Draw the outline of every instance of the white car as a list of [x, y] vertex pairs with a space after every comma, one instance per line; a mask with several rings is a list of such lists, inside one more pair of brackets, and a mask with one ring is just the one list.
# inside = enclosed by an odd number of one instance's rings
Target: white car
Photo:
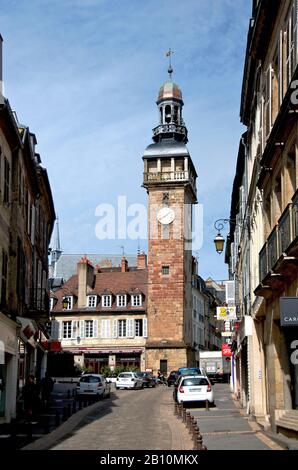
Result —
[[143, 388], [143, 379], [138, 376], [137, 373], [133, 372], [122, 372], [124, 373], [120, 373], [116, 379], [116, 389], [132, 389]]
[[214, 398], [211, 384], [207, 376], [199, 375], [190, 375], [188, 376], [181, 376], [177, 388], [177, 392], [176, 399], [178, 403], [193, 402], [205, 402], [207, 399], [210, 404], [214, 404]]
[[106, 380], [105, 376], [101, 374], [95, 374], [89, 373], [91, 374], [85, 374], [81, 377], [77, 386], [76, 391], [77, 397], [85, 395], [93, 396], [103, 398], [110, 398], [110, 390], [111, 386]]

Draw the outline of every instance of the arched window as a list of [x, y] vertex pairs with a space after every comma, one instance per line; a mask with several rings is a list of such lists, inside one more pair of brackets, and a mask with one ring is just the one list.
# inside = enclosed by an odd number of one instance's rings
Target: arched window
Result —
[[165, 121], [166, 123], [170, 123], [171, 121], [171, 107], [170, 105], [166, 105], [165, 110]]
[[173, 120], [175, 124], [178, 124], [178, 106], [174, 106], [174, 116]]

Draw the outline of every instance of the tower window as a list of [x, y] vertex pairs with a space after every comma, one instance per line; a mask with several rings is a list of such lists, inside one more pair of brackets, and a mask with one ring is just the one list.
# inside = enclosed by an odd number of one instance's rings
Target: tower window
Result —
[[174, 109], [174, 117], [173, 119], [174, 123], [178, 124], [178, 106], [175, 106]]
[[162, 266], [162, 275], [169, 275], [169, 268], [170, 270], [169, 266]]
[[165, 121], [166, 123], [170, 123], [171, 121], [171, 107], [170, 105], [166, 105], [165, 110]]

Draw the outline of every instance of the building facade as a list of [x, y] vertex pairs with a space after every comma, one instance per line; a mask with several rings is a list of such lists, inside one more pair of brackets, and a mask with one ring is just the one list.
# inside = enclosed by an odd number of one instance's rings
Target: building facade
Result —
[[45, 373], [47, 352], [41, 344], [47, 336], [47, 326], [49, 309], [47, 283], [48, 275], [48, 247], [55, 217], [52, 195], [46, 170], [42, 167], [40, 156], [35, 152], [36, 136], [25, 126], [20, 124], [8, 101], [1, 93], [0, 116], [0, 269], [1, 276], [0, 291], [0, 421], [9, 422], [16, 413], [16, 400], [18, 391], [22, 386], [26, 377], [32, 372], [39, 379]]
[[63, 351], [71, 353], [75, 363], [82, 368], [86, 368], [97, 373], [106, 365], [112, 370], [117, 366], [134, 366], [141, 370], [145, 370], [145, 346], [147, 335], [147, 263], [145, 253], [140, 253], [137, 258], [137, 266], [133, 267], [129, 266], [125, 257], [122, 258], [121, 267], [94, 267], [86, 257], [81, 258], [77, 265], [77, 273], [51, 293], [51, 314], [53, 331], [51, 335], [61, 341]]
[[[241, 120], [247, 129], [241, 140], [232, 199], [231, 218], [238, 223], [231, 226], [230, 241], [227, 254], [231, 274], [237, 282], [242, 325], [237, 334], [236, 355], [241, 358], [238, 364], [238, 385], [240, 399], [247, 410], [266, 426], [286, 434], [298, 434], [298, 377], [297, 352], [298, 322], [294, 321], [298, 298], [297, 238], [298, 232], [298, 202], [297, 191], [298, 181], [297, 116], [298, 40], [298, 0], [288, 0], [281, 2], [260, 1], [254, 1], [248, 36], [241, 101]], [[292, 297], [293, 303], [287, 303]]]

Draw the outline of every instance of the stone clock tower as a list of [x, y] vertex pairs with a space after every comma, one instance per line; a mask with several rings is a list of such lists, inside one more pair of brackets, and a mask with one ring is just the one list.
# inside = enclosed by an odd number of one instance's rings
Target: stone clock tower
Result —
[[144, 179], [143, 186], [147, 189], [148, 197], [148, 317], [148, 338], [146, 346], [146, 368], [152, 368], [155, 373], [159, 369], [165, 373], [187, 365], [194, 365], [194, 352], [192, 348], [192, 296], [191, 287], [192, 259], [191, 240], [192, 206], [197, 202], [196, 181], [197, 174], [186, 146], [188, 140], [186, 127], [182, 117], [183, 100], [180, 88], [171, 79], [172, 70], [170, 66], [170, 78], [160, 89], [157, 101], [159, 117], [159, 125], [153, 129], [153, 143], [146, 148], [143, 158], [144, 164]]

